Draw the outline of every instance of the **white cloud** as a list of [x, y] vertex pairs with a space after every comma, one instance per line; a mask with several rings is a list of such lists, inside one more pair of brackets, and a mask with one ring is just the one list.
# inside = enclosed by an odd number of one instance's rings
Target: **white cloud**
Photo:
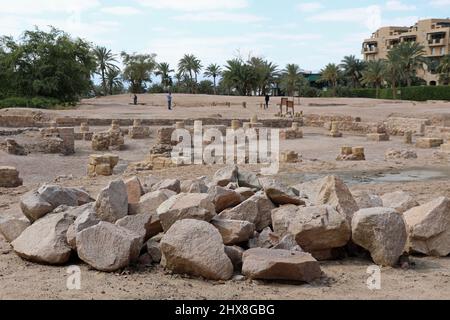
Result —
[[432, 6], [437, 7], [443, 7], [450, 6], [450, 0], [432, 0], [431, 3]]
[[105, 13], [118, 16], [127, 16], [136, 15], [141, 13], [141, 11], [133, 7], [125, 6], [116, 6], [112, 7], [104, 7], [100, 10], [104, 13]]
[[173, 17], [174, 20], [183, 21], [206, 22], [222, 22], [245, 23], [251, 23], [260, 22], [266, 20], [266, 18], [257, 15], [241, 13], [216, 12], [203, 12], [201, 13], [189, 13]]
[[324, 8], [324, 6], [319, 2], [309, 2], [305, 3], [302, 3], [298, 5], [297, 4], [297, 9], [302, 12], [306, 12], [308, 13], [317, 11]]
[[99, 0], [79, 0], [75, 1], [69, 0], [42, 0], [38, 1], [34, 0], [14, 0], [12, 1], [2, 1], [2, 4], [0, 6], [0, 14], [4, 14], [37, 15], [44, 13], [67, 12], [80, 12], [95, 8], [101, 5], [100, 4]]
[[377, 29], [381, 26], [382, 22], [382, 10], [380, 6], [374, 5], [373, 6], [356, 8], [342, 9], [326, 11], [312, 16], [306, 19], [309, 21], [316, 22], [331, 22], [354, 23], [358, 23], [367, 27], [368, 29], [373, 30]]
[[418, 8], [414, 5], [405, 4], [398, 0], [391, 0], [386, 2], [386, 9], [389, 11], [413, 11], [417, 9]]
[[390, 19], [383, 19], [382, 25], [391, 26], [402, 26], [409, 27], [414, 25], [418, 20], [423, 19], [416, 16], [405, 16], [407, 17], [402, 17]]
[[248, 0], [138, 0], [139, 3], [145, 6], [157, 9], [173, 10], [182, 11], [206, 11], [223, 10], [240, 9], [245, 8], [249, 6]]

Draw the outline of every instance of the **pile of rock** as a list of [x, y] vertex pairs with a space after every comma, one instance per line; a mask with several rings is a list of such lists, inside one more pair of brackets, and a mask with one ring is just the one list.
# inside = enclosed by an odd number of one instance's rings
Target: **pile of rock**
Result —
[[412, 150], [395, 150], [391, 149], [386, 152], [385, 157], [386, 160], [390, 160], [407, 159], [417, 159], [418, 157], [416, 152]]
[[133, 126], [129, 128], [129, 137], [132, 139], [145, 139], [150, 137], [150, 128], [148, 127], [142, 126], [142, 124], [141, 120], [137, 119], [135, 119], [133, 123]]
[[336, 161], [362, 161], [366, 160], [364, 147], [353, 147], [345, 146], [341, 148], [341, 154], [337, 157]]
[[124, 135], [123, 131], [120, 128], [118, 121], [114, 120], [109, 130], [105, 132], [101, 132], [93, 134], [92, 139], [92, 149], [95, 151], [105, 151], [114, 150], [118, 151], [119, 150], [123, 150], [125, 146]]
[[64, 155], [70, 155], [75, 153], [75, 133], [73, 127], [62, 127], [58, 128], [54, 122], [51, 127], [41, 129], [40, 134], [43, 140], [37, 147], [37, 149], [44, 153], [54, 154], [56, 153], [60, 153]]
[[210, 180], [204, 177], [192, 180], [180, 181], [176, 179], [160, 180], [152, 176], [141, 180], [136, 177], [113, 181], [101, 191], [95, 202], [83, 190], [53, 186], [45, 186], [26, 195], [21, 201], [21, 207], [29, 222], [17, 218], [0, 222], [0, 230], [12, 244], [16, 253], [23, 258], [34, 262], [50, 264], [65, 264], [73, 252], [83, 261], [95, 269], [107, 272], [115, 271], [137, 262], [158, 263], [172, 272], [216, 280], [229, 280], [236, 274], [252, 279], [301, 281], [310, 282], [320, 278], [322, 274], [318, 260], [337, 259], [356, 246], [367, 251], [375, 263], [385, 266], [395, 266], [405, 251], [436, 255], [447, 255], [450, 251], [450, 223], [447, 218], [450, 207], [450, 199], [440, 198], [419, 207], [409, 194], [403, 193], [386, 194], [380, 198], [366, 193], [359, 193], [355, 198], [342, 180], [335, 175], [289, 187], [274, 179], [260, 178], [254, 173], [232, 166], [218, 170]]
[[92, 141], [92, 140], [94, 133], [90, 131], [90, 130], [89, 126], [87, 122], [83, 122], [80, 126], [80, 131], [75, 133], [75, 140], [81, 140], [88, 141]]
[[104, 155], [89, 155], [89, 161], [87, 171], [88, 175], [91, 176], [99, 175], [102, 176], [111, 176], [115, 167], [119, 161], [119, 156], [111, 154], [106, 154]]
[[4, 166], [0, 166], [0, 187], [5, 188], [13, 188], [21, 186], [23, 184], [23, 180], [19, 177], [19, 173], [17, 169], [13, 167]]
[[303, 137], [303, 131], [301, 130], [298, 122], [293, 122], [292, 125], [293, 126], [289, 129], [284, 130], [280, 131], [280, 139], [285, 140], [302, 139]]
[[377, 124], [373, 131], [375, 132], [367, 134], [367, 139], [370, 141], [374, 141], [378, 142], [385, 141], [389, 141], [390, 139], [389, 135], [387, 132], [387, 130], [384, 124]]

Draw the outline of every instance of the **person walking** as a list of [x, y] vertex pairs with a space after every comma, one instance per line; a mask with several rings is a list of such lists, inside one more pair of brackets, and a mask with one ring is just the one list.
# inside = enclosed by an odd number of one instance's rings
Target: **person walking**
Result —
[[138, 101], [138, 98], [136, 94], [134, 96], [133, 102], [134, 100], [134, 105], [137, 105]]
[[168, 108], [168, 110], [172, 110], [172, 95], [170, 91], [167, 96]]
[[265, 109], [268, 109], [269, 108], [270, 96], [271, 95], [267, 94], [265, 96]]

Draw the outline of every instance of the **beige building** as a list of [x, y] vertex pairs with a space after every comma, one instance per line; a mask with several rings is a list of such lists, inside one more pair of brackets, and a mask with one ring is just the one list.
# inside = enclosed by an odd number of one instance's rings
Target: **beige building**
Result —
[[[413, 27], [397, 27], [391, 26], [381, 28], [372, 34], [371, 38], [364, 41], [362, 51], [365, 61], [381, 59], [385, 59], [390, 49], [400, 42], [411, 41], [417, 42], [425, 47], [425, 56], [429, 58], [437, 64], [443, 56], [450, 54], [450, 19], [429, 19], [418, 21]], [[418, 76], [426, 81], [430, 85], [435, 85], [439, 84], [439, 75], [432, 72], [425, 67], [425, 70], [418, 70]]]

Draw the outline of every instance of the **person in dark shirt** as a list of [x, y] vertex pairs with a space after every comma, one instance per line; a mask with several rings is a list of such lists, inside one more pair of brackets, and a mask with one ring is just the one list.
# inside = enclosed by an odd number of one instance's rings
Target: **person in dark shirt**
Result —
[[138, 101], [138, 98], [136, 94], [134, 96], [134, 105], [137, 105]]
[[270, 97], [267, 93], [265, 96], [265, 109], [268, 109], [270, 100]]

